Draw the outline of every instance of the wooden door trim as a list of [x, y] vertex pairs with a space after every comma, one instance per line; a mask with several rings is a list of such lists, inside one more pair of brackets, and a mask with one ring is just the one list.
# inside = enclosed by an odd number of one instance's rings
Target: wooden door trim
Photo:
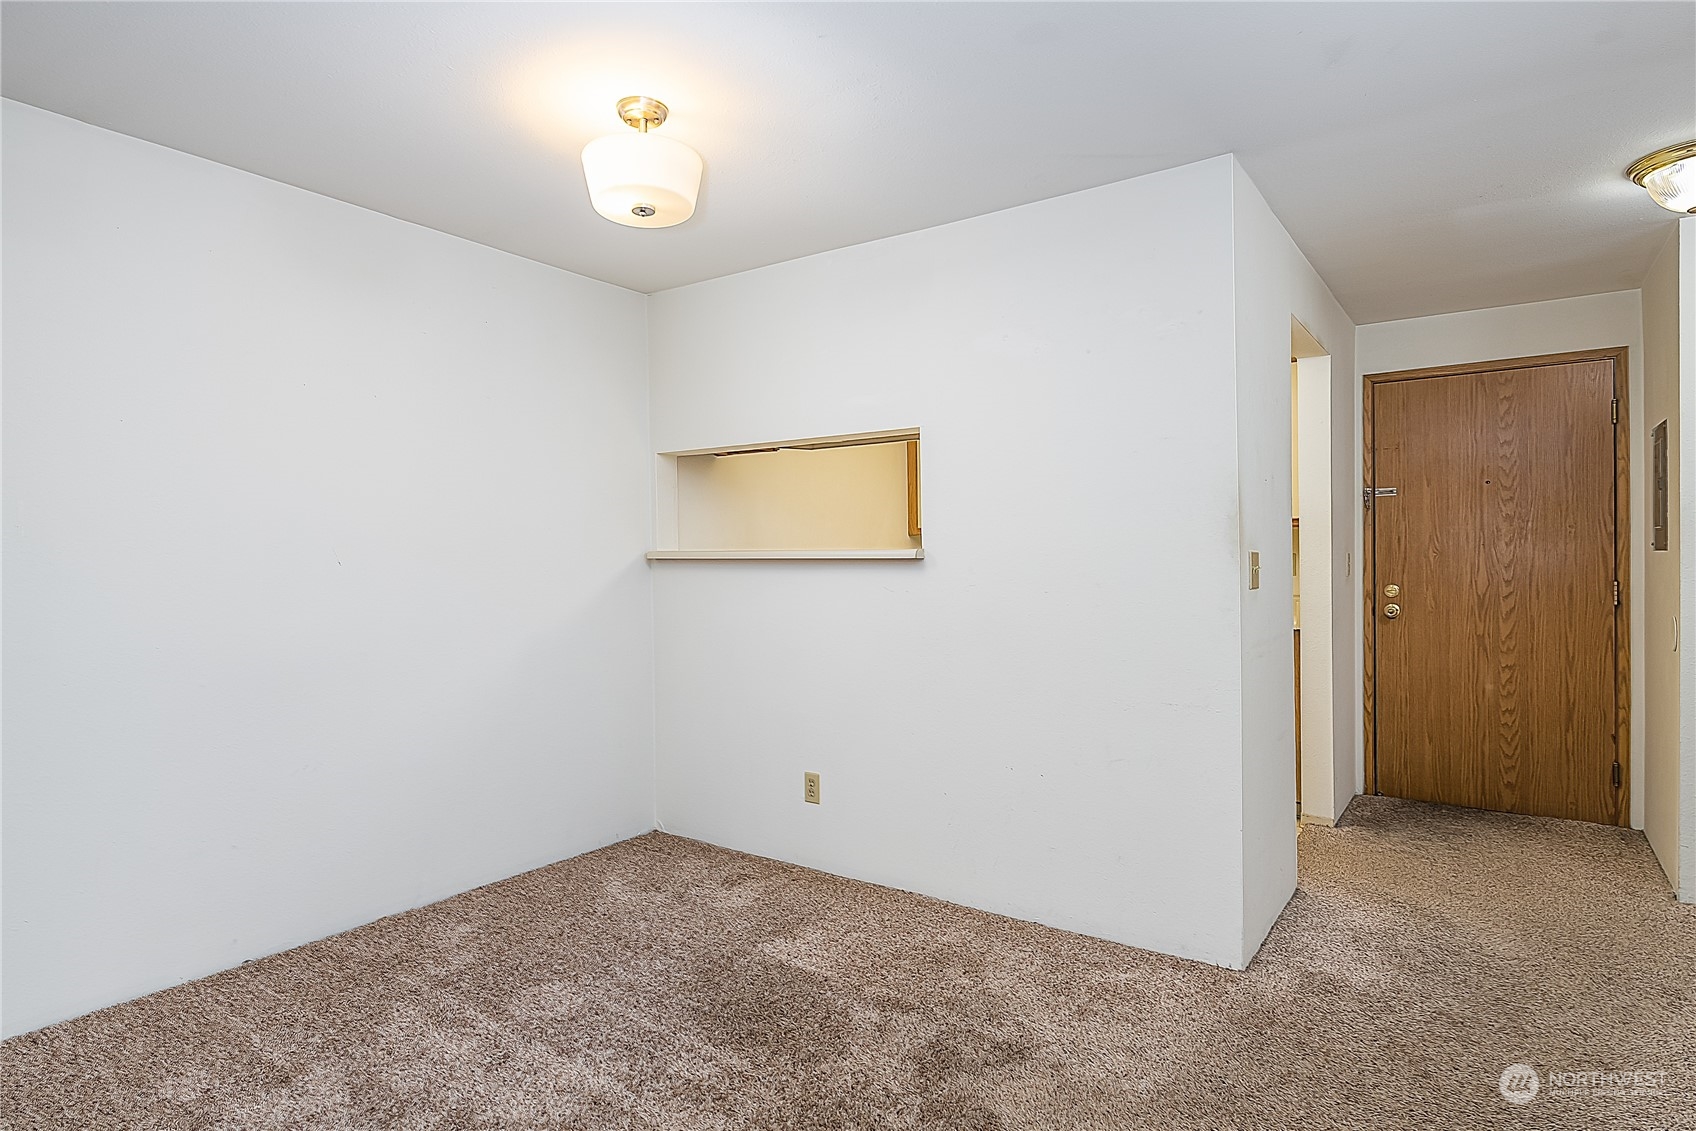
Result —
[[[1373, 396], [1377, 384], [1609, 360], [1614, 361], [1614, 383], [1618, 409], [1615, 425], [1615, 569], [1620, 588], [1620, 603], [1615, 615], [1617, 753], [1622, 775], [1618, 820], [1623, 827], [1630, 824], [1631, 753], [1630, 736], [1630, 651], [1631, 643], [1630, 564], [1630, 455], [1628, 346], [1597, 349], [1367, 374], [1363, 375], [1363, 489], [1374, 488]], [[1363, 532], [1362, 585], [1364, 600], [1363, 633], [1364, 678], [1363, 684], [1366, 789], [1375, 795], [1378, 791], [1376, 727], [1376, 578], [1374, 508], [1366, 513]]]
[[1615, 529], [1616, 574], [1620, 589], [1620, 602], [1615, 614], [1616, 664], [1616, 709], [1618, 741], [1617, 755], [1621, 766], [1621, 781], [1619, 825], [1630, 827], [1632, 765], [1630, 737], [1631, 709], [1631, 645], [1632, 639], [1631, 594], [1630, 453], [1628, 348], [1622, 346], [1605, 354], [1615, 359], [1615, 395], [1618, 405], [1615, 428]]

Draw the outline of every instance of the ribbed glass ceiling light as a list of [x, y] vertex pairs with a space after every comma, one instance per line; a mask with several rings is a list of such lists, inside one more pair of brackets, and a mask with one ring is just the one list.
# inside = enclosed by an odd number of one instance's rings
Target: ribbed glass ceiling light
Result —
[[1626, 170], [1626, 175], [1635, 183], [1643, 187], [1659, 206], [1678, 213], [1696, 213], [1696, 141], [1690, 141], [1658, 150], [1639, 159]]
[[695, 209], [703, 165], [700, 155], [683, 143], [649, 132], [665, 122], [669, 112], [664, 104], [652, 98], [637, 96], [621, 99], [617, 104], [618, 117], [635, 131], [592, 140], [581, 153], [584, 172], [593, 207], [604, 218], [631, 227], [654, 228], [674, 226], [690, 219]]

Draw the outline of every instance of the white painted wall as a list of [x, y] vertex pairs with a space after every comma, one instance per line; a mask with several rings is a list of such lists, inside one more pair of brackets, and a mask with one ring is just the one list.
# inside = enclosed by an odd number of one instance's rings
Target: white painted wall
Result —
[[786, 449], [721, 456], [709, 455], [680, 456], [672, 464], [677, 480], [677, 547], [692, 549], [769, 549], [918, 548], [921, 539], [909, 536], [907, 443], [898, 442], [815, 449]]
[[[671, 831], [1057, 926], [1230, 966], [1243, 963], [1240, 601], [1231, 243], [1232, 161], [1222, 158], [1066, 197], [655, 295], [650, 313], [654, 445], [660, 450], [702, 449], [754, 437], [829, 435], [917, 425], [924, 431], [925, 561], [920, 563], [655, 562], [660, 819]], [[802, 771], [822, 773], [824, 805], [802, 803]]]
[[650, 529], [642, 296], [8, 101], [3, 109], [5, 394], [4, 1032], [15, 1033], [239, 963], [643, 831], [652, 825], [651, 609], [642, 556]]
[[[1642, 433], [1646, 460], [1652, 461], [1651, 432], [1662, 420], [1668, 423], [1669, 548], [1660, 552], [1647, 548], [1652, 494], [1646, 494], [1644, 544], [1646, 581], [1643, 591], [1646, 624], [1643, 675], [1646, 705], [1641, 722], [1645, 738], [1643, 829], [1675, 890], [1681, 886], [1680, 854], [1683, 792], [1681, 785], [1680, 625], [1682, 540], [1685, 524], [1678, 482], [1681, 451], [1680, 384], [1683, 340], [1696, 333], [1696, 329], [1680, 326], [1680, 228], [1676, 226], [1643, 282], [1642, 293], [1644, 395], [1641, 414], [1634, 423]], [[1652, 492], [1653, 463], [1645, 464], [1646, 492]]]
[[1696, 432], [1696, 216], [1680, 219], [1642, 284], [1644, 411], [1636, 423], [1647, 462], [1650, 431], [1662, 420], [1668, 421], [1670, 548], [1664, 552], [1647, 550], [1650, 497], [1644, 492], [1644, 533], [1638, 540], [1646, 559], [1644, 662], [1645, 707], [1642, 727], [1646, 743], [1643, 829], [1681, 900], [1696, 903], [1696, 651], [1690, 636], [1696, 629], [1696, 523], [1690, 522], [1690, 500], [1696, 499], [1696, 449], [1688, 441]]
[[1689, 501], [1696, 498], [1696, 449], [1688, 441], [1696, 432], [1696, 217], [1682, 218], [1642, 284], [1646, 413], [1639, 422], [1646, 451], [1651, 429], [1662, 420], [1668, 421], [1670, 549], [1647, 552], [1645, 663], [1646, 704], [1644, 729], [1647, 743], [1644, 830], [1681, 900], [1696, 903], [1696, 649], [1690, 642], [1696, 628], [1696, 524], [1689, 521]]
[[[1290, 354], [1293, 316], [1321, 342], [1340, 341], [1346, 357], [1354, 328], [1241, 168], [1232, 161], [1238, 466], [1242, 548], [1261, 552], [1261, 588], [1247, 592], [1241, 610], [1243, 692], [1242, 741], [1245, 958], [1256, 950], [1295, 887], [1294, 698], [1291, 627], [1292, 577], [1287, 565], [1291, 554], [1292, 480]], [[1332, 642], [1330, 608], [1339, 596], [1326, 568], [1333, 547], [1326, 521], [1332, 509], [1320, 503], [1312, 508], [1313, 543], [1304, 543], [1308, 581], [1304, 586], [1303, 616], [1312, 620], [1312, 646], [1323, 656]], [[1314, 382], [1308, 410], [1319, 435], [1329, 437], [1329, 389]], [[1314, 798], [1319, 814], [1354, 796], [1332, 786]], [[1309, 457], [1310, 474], [1329, 474], [1324, 444]], [[1334, 722], [1316, 701], [1312, 724], [1334, 732]], [[1327, 752], [1314, 769], [1322, 778], [1334, 762]], [[1304, 655], [1311, 643], [1304, 619]], [[1353, 776], [1346, 762], [1338, 772]]]
[[[1365, 374], [1619, 346], [1629, 347], [1628, 410], [1633, 419], [1630, 488], [1630, 518], [1632, 533], [1631, 592], [1643, 593], [1647, 550], [1645, 431], [1640, 427], [1644, 391], [1641, 295], [1635, 290], [1590, 296], [1360, 326], [1357, 336], [1358, 374]], [[1631, 735], [1631, 825], [1642, 828], [1644, 808], [1644, 726], [1634, 724]], [[1636, 674], [1644, 671], [1644, 601], [1639, 597], [1631, 601], [1631, 667]], [[1632, 680], [1632, 717], [1643, 718], [1645, 682], [1640, 676]], [[1360, 393], [1358, 380], [1355, 391], [1356, 446], [1353, 467], [1360, 468]], [[1357, 541], [1365, 524], [1357, 522]]]
[[[1679, 692], [1681, 661], [1682, 567], [1686, 521], [1678, 469], [1684, 456], [1681, 432], [1681, 382], [1687, 389], [1696, 378], [1696, 366], [1688, 366], [1688, 352], [1696, 348], [1696, 323], [1681, 305], [1689, 301], [1689, 282], [1680, 279], [1683, 247], [1696, 229], [1695, 218], [1676, 227], [1643, 282], [1643, 411], [1637, 422], [1643, 433], [1643, 450], [1651, 461], [1650, 432], [1660, 422], [1667, 421], [1667, 510], [1669, 546], [1659, 551], [1647, 548], [1650, 496], [1642, 500], [1645, 512], [1643, 609], [1647, 630], [1643, 668], [1643, 829], [1673, 887], [1688, 897], [1696, 888], [1682, 868], [1682, 844], [1686, 844], [1696, 780], [1683, 770], [1688, 751], [1681, 742], [1684, 709]], [[1642, 469], [1654, 476], [1654, 464]]]
[[[1681, 752], [1680, 793], [1679, 898], [1696, 904], [1696, 648], [1682, 644], [1683, 628], [1696, 629], [1696, 523], [1685, 521], [1682, 513], [1679, 520], [1682, 609], [1680, 656]], [[1679, 284], [1679, 408], [1681, 437], [1696, 437], [1696, 218], [1686, 217], [1679, 220], [1678, 270]], [[1696, 445], [1682, 446], [1678, 467], [1680, 500], [1696, 500]]]

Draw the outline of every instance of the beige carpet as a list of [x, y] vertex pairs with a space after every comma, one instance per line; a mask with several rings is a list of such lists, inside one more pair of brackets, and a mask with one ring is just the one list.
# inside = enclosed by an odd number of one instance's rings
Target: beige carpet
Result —
[[[1300, 890], [1250, 970], [1240, 974], [1160, 956], [654, 833], [201, 981], [5, 1042], [0, 1117], [6, 1128], [1035, 1128], [1353, 1128], [1696, 1128], [1696, 908], [1675, 905], [1640, 833], [1359, 798], [1343, 827], [1303, 832]], [[1497, 1089], [1502, 1067], [1520, 1060], [1538, 1069], [1542, 1090], [1527, 1105], [1509, 1105]], [[1552, 1074], [1646, 1072], [1630, 1079]]]

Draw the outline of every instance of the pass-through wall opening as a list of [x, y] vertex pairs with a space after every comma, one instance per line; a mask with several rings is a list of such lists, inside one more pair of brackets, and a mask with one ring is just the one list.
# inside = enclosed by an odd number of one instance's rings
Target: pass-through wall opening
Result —
[[662, 512], [661, 549], [683, 552], [791, 551], [908, 552], [923, 549], [919, 436], [916, 430], [852, 436], [822, 437], [662, 455], [662, 472], [671, 482], [669, 515]]

